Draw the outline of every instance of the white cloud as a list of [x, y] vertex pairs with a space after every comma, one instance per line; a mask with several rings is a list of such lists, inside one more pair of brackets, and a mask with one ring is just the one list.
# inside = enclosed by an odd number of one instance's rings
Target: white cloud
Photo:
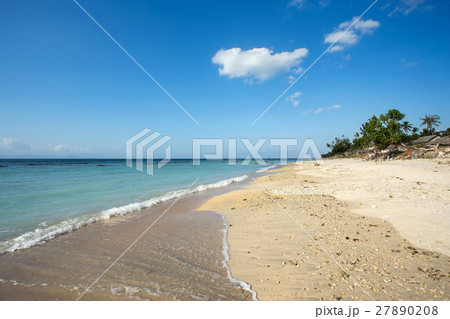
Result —
[[392, 17], [391, 16], [399, 14], [408, 15], [412, 12], [416, 10], [427, 11], [425, 10], [430, 10], [434, 8], [432, 5], [424, 5], [427, 0], [400, 0], [398, 5], [395, 7], [393, 11], [388, 14], [388, 16]]
[[420, 64], [417, 62], [408, 62], [404, 59], [403, 59], [400, 61], [403, 67], [407, 68], [411, 68], [416, 66]]
[[16, 139], [4, 137], [0, 140], [0, 147], [3, 148], [7, 148], [7, 149], [11, 148], [14, 144], [15, 143], [19, 141]]
[[320, 0], [319, 3], [320, 7], [322, 8], [326, 8], [330, 3], [330, 1], [328, 0]]
[[[324, 111], [330, 111], [340, 109], [342, 108], [341, 105], [335, 104], [326, 108], [321, 107], [314, 110], [315, 115], [316, 114], [319, 114], [323, 112]], [[313, 110], [314, 109], [310, 109], [306, 111], [302, 111], [301, 114], [304, 115], [311, 113]]]
[[272, 78], [280, 74], [290, 72], [294, 67], [298, 68], [303, 59], [308, 53], [307, 48], [300, 48], [290, 52], [273, 53], [270, 49], [264, 47], [262, 48], [255, 48], [248, 50], [243, 50], [240, 48], [233, 48], [226, 50], [220, 49], [212, 59], [212, 63], [220, 65], [219, 70], [219, 74], [230, 78], [253, 78], [262, 81]]
[[71, 146], [64, 144], [60, 144], [55, 146], [45, 145], [35, 145], [24, 143], [17, 139], [13, 138], [4, 137], [0, 139], [0, 148], [1, 152], [0, 155], [17, 156], [23, 156], [21, 155], [30, 156], [34, 155], [38, 156], [42, 156], [58, 154], [61, 155], [61, 154], [68, 155], [80, 153], [90, 153], [90, 149], [76, 146]]
[[53, 149], [53, 150], [58, 151], [68, 150], [69, 148], [69, 146], [62, 144], [60, 144], [56, 146]]
[[0, 139], [0, 149], [4, 149], [2, 150], [7, 151], [13, 150], [11, 151], [18, 150], [27, 150], [31, 148], [30, 144], [23, 143], [19, 140], [14, 138], [4, 137]]
[[[288, 3], [288, 7], [296, 7], [300, 9], [304, 9], [306, 2], [307, 4], [307, 0], [292, 0]], [[324, 9], [325, 8], [330, 4], [330, 0], [319, 0], [318, 3], [320, 7], [320, 8]], [[314, 3], [317, 3], [317, 0], [315, 0], [310, 6], [314, 5]]]
[[390, 7], [391, 7], [391, 3], [387, 2], [386, 4], [381, 7], [382, 12], [383, 11]]
[[334, 28], [334, 31], [326, 35], [325, 34], [324, 43], [331, 44], [336, 42], [334, 46], [328, 52], [336, 52], [341, 51], [348, 47], [352, 46], [359, 42], [362, 36], [366, 34], [370, 34], [381, 25], [379, 22], [371, 19], [363, 20], [361, 19], [356, 22], [357, 17], [354, 17], [352, 20], [346, 21], [340, 24]]
[[321, 113], [323, 110], [323, 108], [319, 108], [317, 109], [316, 109], [314, 113], [317, 114]]
[[302, 111], [301, 114], [304, 115], [308, 114], [313, 111], [310, 109], [306, 111]]
[[288, 7], [290, 6], [294, 6], [298, 8], [302, 8], [306, 2], [306, 0], [292, 0], [288, 3]]
[[293, 106], [296, 107], [299, 105], [300, 101], [298, 100], [302, 93], [300, 92], [295, 92], [295, 93], [291, 95], [286, 98], [286, 101], [291, 102], [292, 102]]
[[341, 51], [344, 50], [344, 46], [335, 44], [335, 45], [328, 50], [328, 52], [332, 53], [335, 52]]
[[291, 84], [292, 83], [295, 81], [296, 77], [292, 76], [294, 75], [289, 75], [287, 78], [289, 83]]
[[53, 147], [50, 147], [50, 151], [53, 151], [61, 153], [61, 152], [64, 153], [90, 153], [90, 149], [88, 148], [81, 147], [75, 146], [71, 146], [64, 144], [60, 144]]
[[327, 108], [327, 110], [341, 109], [341, 106], [337, 104], [336, 104], [334, 105], [333, 105]]

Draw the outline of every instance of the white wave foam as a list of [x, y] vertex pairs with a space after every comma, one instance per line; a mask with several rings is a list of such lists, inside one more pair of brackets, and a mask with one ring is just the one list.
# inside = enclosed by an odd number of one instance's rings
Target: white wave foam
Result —
[[225, 267], [227, 271], [227, 277], [230, 281], [239, 285], [245, 290], [251, 293], [253, 300], [258, 301], [257, 294], [257, 292], [253, 290], [252, 289], [251, 285], [241, 280], [237, 279], [232, 276], [230, 267], [228, 266], [228, 262], [230, 258], [229, 252], [229, 248], [230, 248], [227, 241], [227, 234], [229, 226], [224, 215], [219, 212], [215, 211], [215, 213], [216, 213], [222, 217], [224, 224], [224, 229], [222, 230], [223, 234], [223, 239], [222, 252], [224, 257], [223, 262], [224, 269]]
[[268, 170], [276, 168], [279, 165], [274, 165], [266, 167], [260, 169], [255, 172], [257, 173], [262, 173], [268, 171]]
[[192, 194], [210, 189], [214, 189], [224, 187], [236, 182], [244, 181], [248, 176], [245, 175], [219, 181], [214, 183], [201, 185], [189, 190], [178, 190], [169, 192], [164, 195], [147, 200], [105, 210], [95, 214], [82, 216], [63, 221], [55, 225], [44, 228], [38, 228], [32, 231], [23, 234], [10, 240], [0, 242], [0, 254], [14, 251], [31, 247], [44, 242], [57, 236], [80, 228], [87, 225], [100, 221], [108, 219], [112, 217], [125, 215], [129, 213], [153, 206], [160, 203], [187, 195]]

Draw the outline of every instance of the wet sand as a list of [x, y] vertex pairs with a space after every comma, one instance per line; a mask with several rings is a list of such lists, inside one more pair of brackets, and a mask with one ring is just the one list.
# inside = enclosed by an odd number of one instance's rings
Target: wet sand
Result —
[[[431, 161], [402, 163], [396, 162], [383, 164], [350, 160], [329, 160], [322, 166], [316, 166], [312, 163], [293, 165], [277, 170], [277, 174], [262, 177], [245, 188], [210, 199], [200, 209], [221, 211], [229, 223], [228, 241], [231, 248], [229, 265], [234, 276], [249, 283], [257, 291], [259, 300], [450, 300], [450, 257], [443, 253], [448, 245], [441, 240], [448, 237], [448, 227], [442, 221], [448, 222], [449, 210], [443, 211], [448, 205], [449, 174], [448, 164], [439, 164]], [[418, 183], [426, 187], [429, 197], [424, 199], [415, 187], [419, 175], [425, 178]], [[393, 196], [385, 199], [378, 198], [376, 205], [371, 203], [377, 196], [382, 197], [386, 191]], [[370, 214], [363, 207], [369, 203], [374, 205]], [[437, 170], [440, 177], [429, 176], [429, 170]], [[396, 184], [402, 178], [410, 184]], [[409, 224], [416, 224], [407, 231]]]
[[221, 215], [211, 211], [191, 212], [208, 198], [240, 186], [235, 184], [229, 188], [208, 191], [183, 197], [172, 206], [173, 200], [138, 212], [96, 223], [57, 237], [41, 245], [0, 256], [0, 300], [76, 300], [144, 230], [148, 228], [166, 209], [170, 208], [149, 230], [87, 293], [82, 296], [81, 300], [253, 300], [253, 294], [241, 286], [244, 284], [229, 278], [229, 269], [225, 263], [224, 251], [227, 247], [224, 241], [225, 221]]

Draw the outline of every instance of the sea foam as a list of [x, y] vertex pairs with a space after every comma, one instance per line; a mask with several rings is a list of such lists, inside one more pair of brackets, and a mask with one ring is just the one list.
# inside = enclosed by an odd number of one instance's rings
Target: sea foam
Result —
[[59, 235], [78, 229], [82, 227], [99, 221], [106, 220], [112, 217], [125, 215], [129, 213], [153, 206], [157, 204], [181, 197], [187, 195], [196, 193], [210, 189], [214, 189], [224, 187], [236, 182], [240, 182], [248, 178], [248, 174], [231, 178], [208, 184], [201, 184], [194, 188], [186, 190], [177, 190], [169, 192], [161, 196], [155, 197], [145, 201], [133, 203], [118, 207], [114, 207], [94, 214], [86, 215], [66, 220], [54, 225], [42, 228], [38, 228], [32, 231], [27, 232], [15, 238], [0, 242], [0, 254], [27, 248], [40, 244]]
[[255, 172], [257, 173], [262, 173], [275, 168], [280, 165], [273, 165], [271, 166], [265, 167], [260, 169]]
[[229, 229], [228, 223], [224, 215], [219, 212], [215, 211], [215, 213], [221, 216], [224, 224], [223, 235], [222, 253], [224, 258], [223, 261], [223, 265], [225, 269], [226, 267], [227, 273], [227, 278], [232, 282], [237, 284], [243, 289], [247, 291], [251, 294], [254, 301], [258, 301], [257, 294], [257, 292], [252, 289], [251, 285], [241, 280], [237, 279], [232, 276], [230, 266], [229, 268], [228, 262], [230, 258], [229, 251], [230, 248], [227, 241], [228, 227]]

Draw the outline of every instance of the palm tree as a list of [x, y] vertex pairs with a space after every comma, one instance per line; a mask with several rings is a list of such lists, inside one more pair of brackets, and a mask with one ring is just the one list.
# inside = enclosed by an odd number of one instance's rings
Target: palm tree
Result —
[[423, 118], [421, 118], [419, 119], [423, 121], [421, 125], [422, 126], [426, 125], [427, 129], [427, 131], [433, 134], [435, 131], [433, 126], [439, 126], [440, 122], [440, 116], [436, 115], [427, 115]]
[[416, 134], [419, 130], [419, 128], [415, 127], [413, 127], [412, 130], [413, 134]]
[[401, 129], [405, 132], [403, 133], [408, 134], [408, 132], [412, 130], [412, 126], [410, 122], [407, 121], [403, 121], [401, 124]]

